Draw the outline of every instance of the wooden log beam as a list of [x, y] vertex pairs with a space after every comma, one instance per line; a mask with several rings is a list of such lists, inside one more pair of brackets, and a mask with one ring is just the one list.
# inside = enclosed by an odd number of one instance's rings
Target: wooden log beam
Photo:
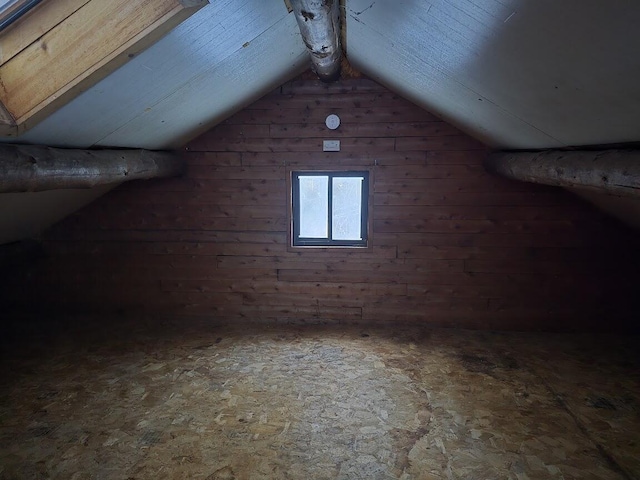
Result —
[[536, 152], [500, 152], [489, 155], [485, 161], [485, 169], [491, 173], [498, 174], [513, 179], [530, 182], [563, 187], [582, 187], [614, 195], [640, 197], [640, 150], [570, 151], [548, 150]]
[[291, 0], [291, 5], [300, 29], [303, 40], [309, 51], [314, 68], [321, 81], [330, 82], [337, 80], [340, 74], [340, 62], [341, 56], [340, 39], [339, 0], [325, 0], [321, 2], [316, 0]]
[[186, 167], [183, 157], [175, 153], [140, 150], [99, 150], [61, 149], [42, 146], [20, 145], [0, 145], [0, 193], [17, 192], [32, 192], [48, 190], [89, 188], [99, 185], [124, 182], [130, 180], [177, 176], [183, 173]]

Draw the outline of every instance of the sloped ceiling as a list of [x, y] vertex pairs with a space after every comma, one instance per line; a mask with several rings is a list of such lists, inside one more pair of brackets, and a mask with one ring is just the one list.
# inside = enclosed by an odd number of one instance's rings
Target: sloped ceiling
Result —
[[[95, 146], [109, 146], [160, 149], [177, 147], [289, 79], [308, 68], [308, 55], [300, 37], [296, 21], [281, 1], [229, 0], [214, 0], [168, 34], [164, 38], [17, 139], [5, 139], [1, 141], [84, 148]], [[71, 190], [16, 194], [0, 194], [0, 244], [35, 236], [48, 227], [106, 192], [109, 187], [86, 190]]]
[[[640, 55], [640, 3], [635, 0], [439, 0], [344, 0], [343, 19], [346, 25], [346, 50], [349, 61], [364, 73], [493, 146], [509, 148], [541, 148], [640, 141]], [[62, 146], [115, 146], [157, 149], [178, 146], [310, 66], [295, 20], [281, 0], [214, 0], [167, 35], [166, 37], [18, 139], [17, 141]]]
[[[640, 141], [640, 2], [634, 0], [395, 0], [344, 0], [345, 48], [350, 63], [374, 79], [496, 148], [542, 148]], [[281, 0], [214, 0], [168, 34], [167, 36], [20, 137], [6, 141], [81, 148], [100, 146], [160, 149], [177, 147], [311, 66], [295, 20]], [[0, 195], [0, 204], [19, 208], [20, 197]], [[21, 225], [36, 217], [25, 215], [19, 225], [22, 231], [34, 232], [38, 229]], [[65, 210], [72, 210], [72, 193], [65, 195]], [[78, 207], [86, 202], [86, 195], [78, 194]], [[4, 237], [18, 239], [22, 234], [17, 231]], [[54, 220], [40, 218], [40, 225], [47, 225]]]
[[525, 149], [640, 141], [640, 28], [640, 3], [635, 0], [618, 0], [611, 2], [596, 0], [405, 0], [386, 1], [348, 0], [346, 6], [347, 28], [347, 49], [351, 63], [368, 75], [424, 107], [434, 111], [492, 146]]
[[162, 39], [13, 142], [72, 147], [105, 146], [162, 149], [181, 146], [185, 141], [212, 126], [297, 74], [308, 68], [308, 55], [301, 40], [296, 21], [281, 1], [233, 0], [213, 0]]

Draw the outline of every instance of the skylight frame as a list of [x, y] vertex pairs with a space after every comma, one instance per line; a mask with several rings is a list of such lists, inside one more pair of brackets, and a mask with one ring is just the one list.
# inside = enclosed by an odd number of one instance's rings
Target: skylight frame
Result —
[[1, 32], [8, 27], [25, 14], [42, 2], [42, 0], [0, 0], [0, 32]]

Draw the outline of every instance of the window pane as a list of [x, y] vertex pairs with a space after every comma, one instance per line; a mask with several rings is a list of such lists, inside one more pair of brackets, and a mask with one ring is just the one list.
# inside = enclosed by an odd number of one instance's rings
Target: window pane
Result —
[[303, 238], [328, 238], [328, 176], [299, 176], [300, 206], [300, 223], [299, 236]]
[[18, 1], [16, 0], [0, 0], [0, 13], [1, 13], [6, 10], [12, 6]]
[[362, 201], [362, 191], [363, 177], [333, 177], [333, 193], [332, 200], [333, 204], [332, 221], [332, 239], [337, 240], [362, 240], [361, 223]]

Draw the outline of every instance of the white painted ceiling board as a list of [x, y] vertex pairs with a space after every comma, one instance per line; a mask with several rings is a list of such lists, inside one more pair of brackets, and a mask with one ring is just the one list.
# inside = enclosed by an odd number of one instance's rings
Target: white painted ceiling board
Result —
[[[280, 48], [274, 49], [275, 44], [296, 45], [296, 37], [300, 37], [297, 25], [285, 20], [281, 20], [236, 52], [194, 78], [164, 98], [148, 110], [141, 111], [128, 122], [96, 144], [103, 146], [124, 146], [137, 145], [142, 148], [177, 148], [261, 97], [288, 80], [301, 73], [309, 67], [308, 53], [303, 49]], [[182, 126], [180, 132], [166, 123]], [[162, 144], [157, 134], [162, 134]], [[139, 140], [150, 139], [150, 143]]]
[[158, 42], [35, 127], [14, 141], [72, 147], [86, 147], [94, 145], [132, 147], [159, 149], [173, 145], [214, 121], [222, 120], [224, 116], [292, 77], [306, 67], [307, 56], [295, 19], [281, 2], [227, 1], [214, 1], [196, 13]]
[[636, 48], [640, 45], [640, 2], [629, 0], [606, 2], [595, 0], [502, 0], [399, 0], [392, 2], [373, 2], [369, 0], [347, 0], [347, 42], [349, 60], [364, 72], [421, 105], [438, 113], [475, 136], [497, 146], [516, 148], [536, 148], [634, 141], [640, 140], [640, 130], [637, 126], [640, 119], [640, 63]]

